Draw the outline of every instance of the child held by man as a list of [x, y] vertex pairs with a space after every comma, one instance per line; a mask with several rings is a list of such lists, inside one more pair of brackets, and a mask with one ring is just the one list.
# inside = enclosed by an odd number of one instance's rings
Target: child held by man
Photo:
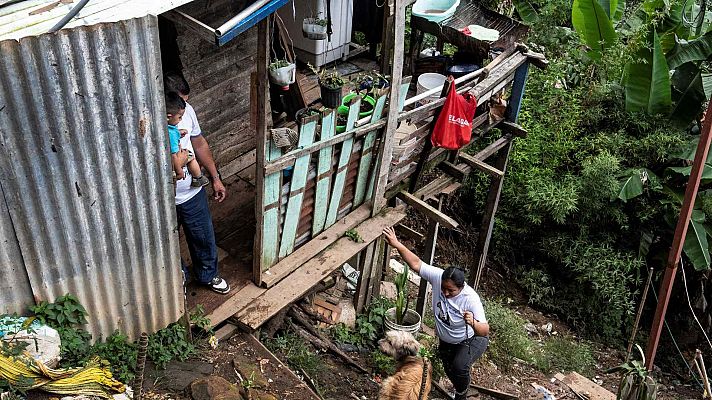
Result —
[[[167, 116], [168, 132], [170, 145], [171, 159], [175, 175], [177, 180], [181, 180], [185, 178], [184, 165], [180, 164], [177, 154], [181, 151], [180, 138], [188, 132], [185, 130], [179, 130], [177, 127], [181, 120], [185, 111], [186, 105], [185, 101], [176, 92], [167, 92], [165, 98]], [[202, 187], [208, 185], [209, 179], [203, 174], [199, 164], [195, 158], [192, 151], [188, 150], [188, 159], [185, 165], [192, 178], [191, 187]]]

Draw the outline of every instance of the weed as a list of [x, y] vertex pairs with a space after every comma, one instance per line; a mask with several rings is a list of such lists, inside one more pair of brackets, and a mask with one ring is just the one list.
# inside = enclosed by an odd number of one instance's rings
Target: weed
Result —
[[298, 336], [290, 330], [286, 330], [274, 338], [266, 341], [266, 346], [274, 352], [279, 352], [283, 354], [288, 363], [292, 368], [297, 370], [302, 369], [308, 375], [314, 377], [317, 373], [323, 369], [323, 364], [318, 355], [304, 342], [302, 338]]
[[255, 387], [255, 373], [256, 372], [252, 371], [249, 377], [242, 380], [241, 385], [244, 389], [248, 390]]
[[89, 359], [92, 350], [91, 343], [92, 335], [88, 332], [82, 329], [68, 328], [59, 328], [58, 331], [61, 341], [60, 352], [61, 360], [60, 362], [63, 367], [70, 367], [82, 365]]
[[535, 367], [545, 373], [555, 370], [560, 371], [575, 371], [583, 375], [589, 375], [594, 369], [595, 363], [590, 346], [583, 342], [578, 342], [572, 338], [560, 337], [552, 337], [545, 340], [541, 353], [535, 360]]
[[86, 316], [88, 315], [85, 309], [76, 297], [70, 294], [66, 294], [55, 299], [54, 303], [49, 303], [46, 301], [42, 301], [38, 304], [29, 308], [33, 313], [42, 323], [54, 328], [70, 327], [77, 325], [82, 325], [87, 323]]
[[112, 334], [102, 343], [97, 343], [92, 350], [91, 353], [110, 363], [113, 375], [122, 382], [132, 382], [136, 369], [136, 361], [138, 350], [137, 345], [129, 341], [127, 336], [117, 331]]
[[194, 354], [196, 350], [194, 345], [187, 340], [185, 327], [178, 323], [173, 323], [167, 327], [149, 336], [148, 347], [148, 355], [153, 362], [160, 368], [164, 368], [167, 363], [173, 360], [185, 361], [189, 357]]
[[213, 333], [211, 320], [205, 315], [204, 307], [199, 303], [195, 308], [190, 314], [190, 322], [191, 326], [195, 326], [204, 332], [209, 334]]
[[397, 363], [392, 357], [384, 353], [379, 350], [376, 350], [371, 353], [371, 361], [373, 365], [375, 373], [384, 376], [390, 376], [396, 373], [396, 367]]
[[363, 240], [359, 233], [354, 229], [350, 229], [345, 232], [345, 236], [357, 243], [361, 243], [364, 241]]
[[504, 370], [509, 370], [513, 364], [515, 358], [528, 362], [534, 361], [535, 350], [533, 341], [529, 338], [524, 328], [526, 321], [511, 310], [505, 307], [500, 303], [496, 301], [488, 301], [486, 305], [486, 312], [492, 332], [488, 354], [495, 363]]
[[3, 314], [0, 317], [0, 325], [4, 327], [5, 332], [0, 331], [0, 354], [1, 354], [7, 357], [13, 357], [21, 355], [26, 349], [30, 343], [16, 340], [17, 334], [23, 331], [27, 331], [30, 333], [34, 333], [33, 325], [35, 318], [26, 318], [24, 319], [16, 314], [11, 315]]

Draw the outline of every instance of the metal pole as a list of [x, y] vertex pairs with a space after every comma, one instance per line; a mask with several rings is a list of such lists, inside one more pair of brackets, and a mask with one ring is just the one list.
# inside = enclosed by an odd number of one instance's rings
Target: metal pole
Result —
[[646, 367], [648, 371], [652, 370], [665, 316], [671, 293], [688, 226], [692, 213], [704, 166], [712, 139], [712, 103], [710, 103], [705, 113], [703, 127], [688, 181], [682, 206], [667, 263], [663, 280], [660, 289], [660, 293], [646, 351]]

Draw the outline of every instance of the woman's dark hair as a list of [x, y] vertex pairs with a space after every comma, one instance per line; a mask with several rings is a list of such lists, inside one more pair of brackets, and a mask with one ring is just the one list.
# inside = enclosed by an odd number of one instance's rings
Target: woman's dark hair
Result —
[[458, 288], [462, 289], [465, 284], [465, 276], [464, 272], [460, 267], [450, 266], [444, 270], [441, 280], [451, 280]]
[[164, 75], [164, 82], [165, 92], [176, 92], [182, 95], [186, 96], [190, 94], [190, 88], [187, 81], [185, 79], [180, 73], [172, 71], [169, 72]]
[[186, 104], [184, 100], [175, 92], [167, 92], [165, 95], [165, 100], [166, 112], [169, 114], [176, 114], [182, 110], [186, 108]]

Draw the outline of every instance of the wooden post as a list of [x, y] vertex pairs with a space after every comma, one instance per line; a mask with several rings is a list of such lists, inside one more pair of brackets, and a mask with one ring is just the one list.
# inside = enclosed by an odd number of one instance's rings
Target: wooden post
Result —
[[400, 95], [402, 79], [404, 52], [405, 5], [406, 0], [394, 0], [395, 7], [394, 12], [394, 40], [393, 61], [391, 72], [390, 99], [388, 110], [387, 121], [383, 135], [383, 144], [380, 149], [379, 160], [375, 173], [376, 178], [373, 201], [372, 215], [376, 215], [386, 203], [385, 194], [392, 156], [392, 152], [395, 132], [398, 126], [398, 117], [400, 106]]
[[251, 96], [251, 117], [256, 137], [256, 173], [255, 177], [256, 183], [255, 209], [256, 225], [256, 231], [254, 245], [253, 279], [259, 287], [261, 283], [263, 262], [262, 254], [264, 221], [264, 182], [265, 178], [264, 167], [267, 146], [269, 142], [266, 116], [268, 97], [267, 64], [269, 57], [269, 48], [268, 44], [269, 34], [269, 18], [265, 18], [258, 23], [258, 47], [256, 61], [257, 72], [252, 77], [253, 96]]
[[392, 44], [393, 46], [393, 37], [390, 33], [393, 28], [393, 23], [394, 17], [393, 12], [395, 5], [395, 0], [388, 0], [384, 6], [383, 25], [384, 29], [382, 35], [380, 61], [380, 71], [385, 74], [389, 70], [389, 66], [393, 51]]
[[[426, 240], [425, 250], [423, 254], [425, 262], [431, 265], [433, 265], [439, 229], [439, 223], [435, 220], [431, 219], [426, 236]], [[421, 278], [416, 306], [416, 310], [421, 316], [424, 315], [425, 307], [427, 300], [426, 294], [427, 295], [429, 284], [426, 280]], [[444, 195], [439, 195], [437, 208], [439, 212], [443, 207]]]
[[363, 264], [360, 270], [359, 278], [354, 297], [354, 306], [357, 314], [362, 312], [367, 303], [368, 291], [370, 284], [370, 280], [375, 259], [375, 255], [377, 247], [377, 241], [372, 242], [374, 243], [369, 244], [363, 252]]
[[[492, 177], [485, 210], [483, 216], [481, 227], [475, 252], [478, 262], [476, 269], [470, 270], [469, 283], [476, 291], [486, 263], [490, 241], [494, 225], [495, 215], [497, 210], [507, 164], [512, 145], [512, 139], [503, 148], [498, 151], [498, 155], [494, 165], [497, 170], [502, 171], [502, 177]], [[529, 63], [528, 61], [517, 68], [513, 82], [511, 100], [505, 116], [505, 120], [515, 123], [517, 122], [525, 89], [528, 72]]]

